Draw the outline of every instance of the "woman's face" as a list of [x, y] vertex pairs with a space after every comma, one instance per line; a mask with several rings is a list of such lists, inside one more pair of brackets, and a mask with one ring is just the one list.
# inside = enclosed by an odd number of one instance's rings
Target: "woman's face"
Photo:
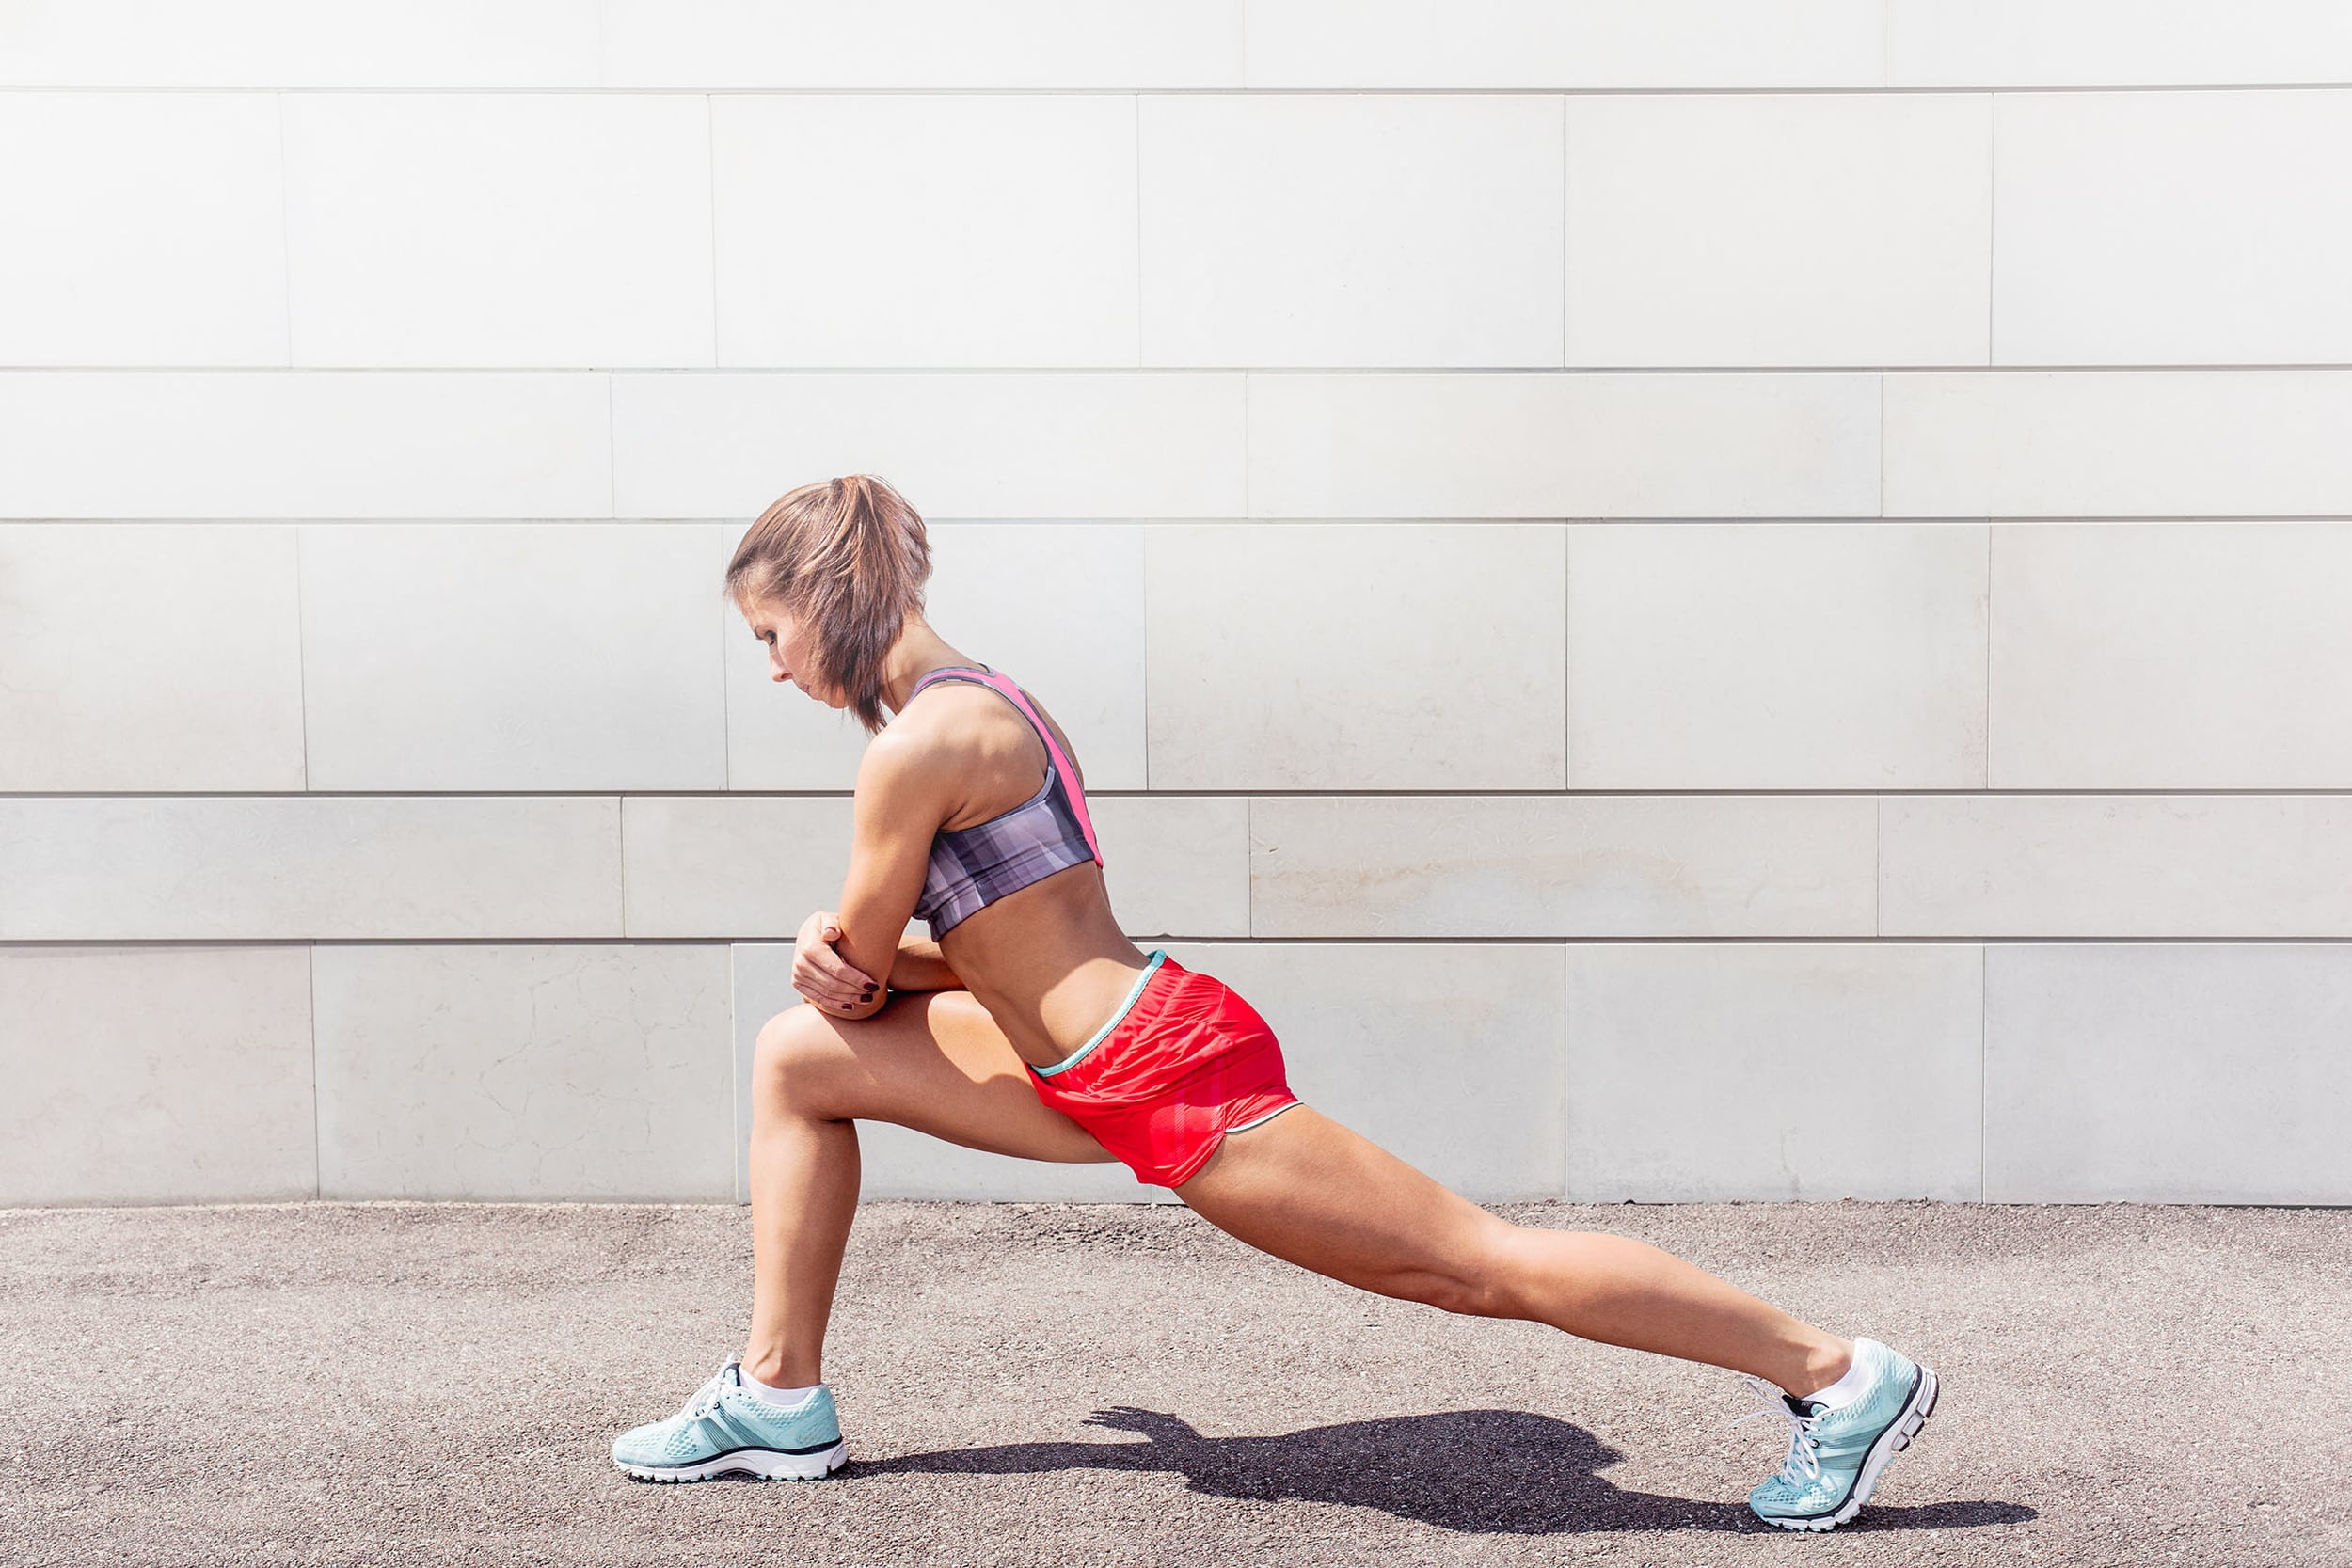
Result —
[[831, 703], [802, 682], [801, 673], [807, 652], [803, 628], [788, 610], [771, 601], [762, 601], [743, 610], [753, 634], [767, 646], [771, 680], [789, 681], [808, 695]]

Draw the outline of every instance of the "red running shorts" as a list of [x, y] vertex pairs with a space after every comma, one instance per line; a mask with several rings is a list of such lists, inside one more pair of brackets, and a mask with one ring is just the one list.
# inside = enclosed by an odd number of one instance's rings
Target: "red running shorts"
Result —
[[1227, 1133], [1251, 1127], [1299, 1102], [1287, 1085], [1282, 1056], [1274, 1033], [1249, 1003], [1213, 975], [1189, 970], [1155, 948], [1120, 1010], [1086, 1043], [1051, 1068], [1028, 1067], [1033, 1086], [1043, 1102], [1072, 1117], [1146, 1183], [1176, 1187], [1197, 1173]]

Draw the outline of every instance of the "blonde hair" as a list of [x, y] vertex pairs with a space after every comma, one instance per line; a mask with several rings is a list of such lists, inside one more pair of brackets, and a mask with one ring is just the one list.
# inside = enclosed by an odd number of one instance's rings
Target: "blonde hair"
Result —
[[898, 639], [907, 613], [921, 610], [931, 562], [924, 520], [898, 491], [878, 476], [856, 474], [800, 486], [786, 493], [762, 513], [740, 540], [726, 569], [723, 592], [746, 614], [755, 602], [774, 601], [812, 630], [807, 685], [846, 694], [848, 708], [871, 736], [886, 724], [882, 695], [883, 659]]

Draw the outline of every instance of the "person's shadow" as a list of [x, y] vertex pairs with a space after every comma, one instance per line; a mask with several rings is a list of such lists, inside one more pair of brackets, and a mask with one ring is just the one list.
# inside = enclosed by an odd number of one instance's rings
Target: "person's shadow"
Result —
[[[1176, 1415], [1119, 1406], [1087, 1418], [1088, 1423], [1143, 1434], [1141, 1443], [1051, 1442], [1006, 1444], [852, 1462], [849, 1475], [902, 1472], [1017, 1474], [1084, 1468], [1181, 1473], [1195, 1492], [1251, 1500], [1313, 1500], [1366, 1507], [1449, 1530], [1528, 1534], [1659, 1529], [1769, 1530], [1740, 1501], [1695, 1500], [1620, 1489], [1596, 1472], [1624, 1456], [1577, 1425], [1532, 1413], [1491, 1408], [1331, 1424], [1273, 1436], [1206, 1438]], [[1960, 1501], [1904, 1506], [1869, 1506], [1845, 1528], [1945, 1528], [2037, 1518], [2030, 1507], [2005, 1502]]]

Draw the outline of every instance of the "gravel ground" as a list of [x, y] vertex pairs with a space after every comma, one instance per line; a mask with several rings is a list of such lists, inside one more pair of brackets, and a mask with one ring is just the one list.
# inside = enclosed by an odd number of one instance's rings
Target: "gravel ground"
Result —
[[1504, 1207], [1520, 1223], [1629, 1233], [1670, 1249], [1837, 1332], [1882, 1338], [1940, 1370], [1946, 1390], [1934, 1418], [1855, 1523], [1829, 1536], [1789, 1537], [1754, 1522], [1741, 1499], [1782, 1453], [1781, 1422], [1727, 1423], [1753, 1402], [1731, 1372], [1366, 1295], [1251, 1252], [1176, 1207], [874, 1203], [860, 1213], [827, 1361], [853, 1458], [830, 1482], [660, 1486], [626, 1480], [607, 1458], [616, 1430], [672, 1411], [739, 1343], [751, 1276], [748, 1213], [731, 1207], [322, 1204], [133, 1210], [0, 1211], [0, 1560], [9, 1564], [278, 1563], [1280, 1564], [2352, 1564], [2352, 1491], [2331, 1462], [2352, 1430], [2352, 1360], [2336, 1323], [2352, 1273], [2352, 1210], [1845, 1204]]

